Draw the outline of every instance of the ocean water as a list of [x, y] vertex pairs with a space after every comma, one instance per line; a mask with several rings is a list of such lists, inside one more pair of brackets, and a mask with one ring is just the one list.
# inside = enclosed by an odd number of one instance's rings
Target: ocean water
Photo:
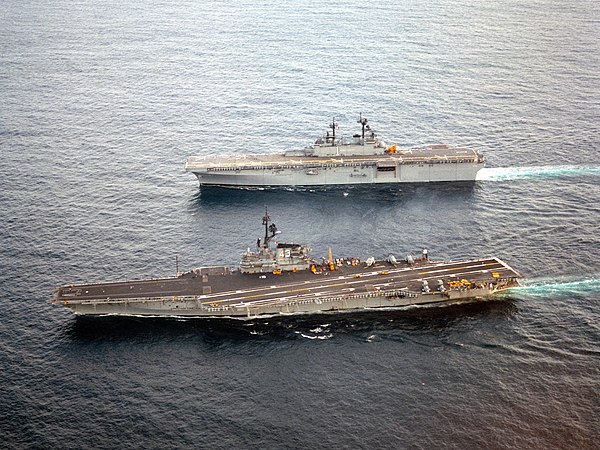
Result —
[[[571, 448], [597, 448], [600, 431], [600, 226], [600, 11], [597, 2], [548, 0], [336, 2], [310, 1], [125, 1], [3, 1], [0, 14], [0, 448]], [[311, 244], [318, 258], [331, 244], [336, 254], [380, 257], [429, 249], [432, 258], [499, 256], [523, 274], [523, 285], [486, 304], [377, 313], [322, 315], [246, 322], [205, 320], [75, 319], [69, 311], [46, 302], [56, 286], [70, 282], [110, 280], [174, 274], [176, 254], [184, 268], [221, 263], [236, 265], [241, 252], [257, 239], [265, 204], [286, 239]], [[386, 140], [405, 147], [440, 142], [479, 148], [489, 161], [475, 183], [273, 191], [200, 190], [196, 179], [182, 170], [187, 155], [279, 151], [309, 144], [335, 115], [345, 133], [353, 134], [360, 111]]]

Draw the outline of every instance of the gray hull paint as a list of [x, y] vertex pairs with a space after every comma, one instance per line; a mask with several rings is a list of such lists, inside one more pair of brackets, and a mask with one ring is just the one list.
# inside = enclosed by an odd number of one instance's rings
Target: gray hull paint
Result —
[[154, 279], [65, 285], [58, 288], [52, 302], [69, 308], [78, 315], [180, 316], [249, 318], [267, 315], [276, 315], [386, 309], [428, 304], [442, 304], [477, 301], [504, 289], [518, 285], [519, 274], [498, 258], [437, 262], [422, 258], [410, 262], [368, 261], [363, 264], [353, 264], [353, 260], [337, 261], [325, 266], [314, 266], [310, 269], [277, 273], [246, 273], [221, 266], [204, 267], [182, 273], [175, 277]]
[[477, 172], [485, 165], [482, 163], [456, 163], [452, 164], [422, 164], [398, 165], [394, 171], [378, 171], [376, 167], [368, 167], [360, 168], [344, 167], [322, 168], [312, 170], [282, 169], [269, 169], [229, 171], [225, 172], [202, 170], [192, 171], [198, 178], [200, 185], [228, 186], [235, 187], [286, 186], [318, 186], [407, 183], [431, 182], [466, 181], [475, 181]]
[[192, 298], [168, 297], [149, 299], [133, 299], [105, 302], [99, 301], [66, 304], [76, 315], [89, 316], [106, 316], [110, 315], [125, 316], [172, 317], [190, 317], [250, 319], [263, 316], [278, 316], [318, 313], [332, 313], [387, 310], [423, 305], [447, 305], [478, 302], [488, 300], [494, 294], [510, 286], [510, 285], [497, 288], [483, 288], [458, 291], [423, 293], [403, 293], [401, 297], [394, 293], [383, 292], [357, 295], [353, 298], [321, 298], [264, 306], [257, 305], [218, 307], [208, 307], [198, 300]]
[[333, 120], [326, 134], [304, 149], [290, 150], [280, 153], [252, 153], [228, 155], [217, 153], [200, 156], [191, 156], [186, 159], [185, 170], [196, 175], [201, 185], [211, 185], [225, 187], [298, 186], [318, 186], [433, 182], [474, 181], [478, 170], [484, 167], [485, 157], [476, 150], [460, 147], [452, 147], [447, 144], [435, 144], [420, 148], [398, 148], [396, 144], [389, 146], [377, 136], [361, 115], [358, 121], [361, 125], [360, 134], [353, 134], [351, 140], [339, 135], [337, 123]]

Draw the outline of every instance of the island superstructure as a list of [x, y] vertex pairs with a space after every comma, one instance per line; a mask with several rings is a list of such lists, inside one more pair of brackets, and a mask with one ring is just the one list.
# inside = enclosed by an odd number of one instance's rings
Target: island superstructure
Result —
[[51, 302], [70, 308], [76, 315], [85, 316], [119, 315], [124, 316], [165, 316], [237, 318], [248, 319], [264, 316], [316, 313], [336, 313], [350, 311], [374, 311], [399, 308], [415, 305], [443, 305], [487, 300], [500, 291], [518, 285], [519, 273], [501, 260], [495, 257], [453, 261], [432, 261], [425, 250], [419, 257], [408, 255], [401, 260], [392, 255], [380, 260], [370, 257], [363, 261], [354, 257], [334, 258], [330, 249], [328, 257], [318, 261], [310, 257], [310, 248], [304, 245], [289, 243], [278, 243], [272, 248], [271, 241], [279, 232], [266, 211], [263, 220], [265, 235], [256, 242], [256, 249], [244, 251], [239, 267], [216, 266], [202, 267], [169, 277], [156, 279], [65, 285], [57, 289]]
[[361, 126], [360, 133], [354, 134], [350, 140], [339, 134], [339, 125], [334, 119], [325, 135], [317, 139], [314, 144], [303, 149], [286, 151], [282, 153], [249, 153], [230, 155], [213, 154], [204, 156], [191, 156], [186, 159], [185, 170], [196, 175], [201, 186], [212, 186], [242, 188], [253, 188], [299, 186], [364, 185], [375, 184], [431, 182], [474, 181], [477, 173], [485, 164], [484, 156], [476, 150], [442, 144], [431, 145], [423, 148], [398, 148], [396, 144], [390, 145], [378, 137], [361, 113], [358, 122]]

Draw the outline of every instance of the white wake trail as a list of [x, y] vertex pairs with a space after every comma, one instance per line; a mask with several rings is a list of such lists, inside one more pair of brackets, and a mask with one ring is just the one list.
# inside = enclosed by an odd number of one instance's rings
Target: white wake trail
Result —
[[583, 166], [573, 165], [560, 165], [558, 166], [532, 166], [528, 167], [484, 168], [477, 172], [476, 181], [499, 181], [557, 177], [582, 176], [600, 176], [600, 165]]

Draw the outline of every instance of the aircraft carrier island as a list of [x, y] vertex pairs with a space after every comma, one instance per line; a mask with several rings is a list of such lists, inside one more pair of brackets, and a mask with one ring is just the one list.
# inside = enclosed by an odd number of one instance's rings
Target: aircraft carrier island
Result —
[[498, 292], [518, 285], [519, 274], [499, 258], [487, 258], [438, 262], [430, 260], [426, 249], [417, 257], [408, 254], [402, 261], [391, 255], [382, 261], [371, 257], [363, 261], [356, 258], [334, 258], [330, 248], [328, 257], [318, 261], [310, 258], [310, 248], [300, 244], [286, 243], [271, 244], [271, 240], [280, 233], [266, 211], [263, 218], [264, 236], [256, 242], [256, 250], [243, 253], [239, 268], [220, 266], [202, 267], [166, 278], [84, 284], [70, 284], [59, 287], [50, 302], [70, 308], [78, 316], [150, 316], [215, 317], [249, 319], [262, 316], [304, 314], [321, 312], [334, 313], [349, 311], [374, 311], [406, 307], [413, 305], [466, 303], [486, 300]]
[[303, 149], [286, 151], [285, 153], [191, 156], [186, 159], [185, 170], [196, 175], [201, 186], [213, 186], [235, 188], [263, 188], [267, 187], [359, 185], [402, 183], [475, 181], [477, 172], [485, 165], [484, 156], [476, 150], [440, 144], [432, 145], [422, 148], [399, 148], [395, 145], [389, 145], [378, 137], [361, 114], [358, 122], [361, 126], [361, 133], [355, 134], [349, 139], [339, 135], [339, 126], [334, 119], [325, 135], [317, 139], [314, 144]]

